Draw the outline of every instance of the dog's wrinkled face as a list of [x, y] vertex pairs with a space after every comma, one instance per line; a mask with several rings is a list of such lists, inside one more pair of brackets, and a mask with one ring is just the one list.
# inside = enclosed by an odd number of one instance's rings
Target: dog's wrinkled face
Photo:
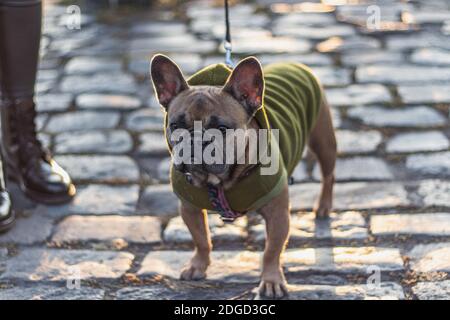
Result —
[[237, 65], [226, 83], [223, 87], [205, 86], [189, 86], [185, 80], [182, 73], [176, 64], [164, 55], [155, 55], [151, 63], [151, 75], [155, 91], [160, 103], [167, 112], [166, 135], [172, 150], [176, 148], [181, 139], [174, 139], [174, 134], [183, 131], [177, 129], [182, 129], [190, 134], [192, 146], [191, 161], [174, 164], [174, 168], [184, 173], [195, 186], [203, 186], [207, 183], [218, 184], [222, 183], [229, 178], [236, 164], [225, 161], [226, 143], [222, 149], [223, 154], [222, 161], [209, 162], [202, 160], [195, 161], [195, 143], [203, 150], [213, 143], [215, 138], [205, 140], [204, 132], [212, 132], [214, 136], [218, 134], [223, 136], [223, 141], [226, 141], [226, 134], [228, 129], [241, 129], [246, 130], [250, 119], [261, 106], [264, 87], [262, 70], [258, 61], [254, 58], [247, 58]]

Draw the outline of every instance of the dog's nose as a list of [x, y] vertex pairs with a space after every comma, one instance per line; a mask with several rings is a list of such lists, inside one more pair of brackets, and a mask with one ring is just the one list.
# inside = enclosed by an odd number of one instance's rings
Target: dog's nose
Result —
[[205, 170], [210, 173], [215, 174], [220, 174], [225, 173], [228, 167], [226, 164], [210, 164], [208, 165], [204, 165]]

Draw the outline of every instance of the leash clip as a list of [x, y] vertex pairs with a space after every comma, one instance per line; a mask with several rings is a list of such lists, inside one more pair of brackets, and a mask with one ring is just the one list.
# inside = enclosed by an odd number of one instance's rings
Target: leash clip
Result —
[[225, 63], [228, 67], [233, 68], [234, 66], [234, 64], [231, 57], [232, 47], [232, 43], [226, 40], [224, 41], [225, 57]]

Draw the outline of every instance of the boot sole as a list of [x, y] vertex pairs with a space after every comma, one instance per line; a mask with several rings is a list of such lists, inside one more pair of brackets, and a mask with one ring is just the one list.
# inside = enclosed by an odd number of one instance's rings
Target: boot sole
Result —
[[16, 220], [16, 216], [14, 210], [11, 210], [10, 214], [9, 214], [8, 218], [5, 219], [0, 221], [0, 234], [5, 232], [11, 229], [15, 224]]
[[65, 204], [71, 201], [74, 197], [76, 193], [76, 189], [74, 185], [70, 185], [69, 190], [70, 194], [60, 195], [56, 196], [37, 192], [26, 188], [25, 186], [20, 183], [19, 182], [19, 186], [22, 191], [27, 197], [36, 202], [38, 202], [44, 204], [52, 205]]
[[36, 191], [27, 188], [23, 182], [23, 179], [18, 178], [10, 174], [13, 170], [12, 168], [8, 170], [8, 178], [13, 181], [17, 183], [20, 189], [27, 197], [36, 202], [44, 204], [53, 205], [64, 204], [70, 202], [74, 197], [76, 193], [76, 188], [74, 184], [69, 185], [69, 193], [62, 195], [58, 195], [43, 193]]

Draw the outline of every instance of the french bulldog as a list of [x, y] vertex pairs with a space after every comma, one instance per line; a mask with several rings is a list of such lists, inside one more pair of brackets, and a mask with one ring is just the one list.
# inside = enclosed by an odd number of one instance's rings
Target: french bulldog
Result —
[[[155, 92], [160, 104], [166, 112], [166, 136], [178, 127], [192, 131], [195, 120], [218, 130], [223, 130], [223, 123], [236, 129], [259, 129], [260, 125], [253, 117], [255, 113], [263, 105], [264, 85], [264, 72], [257, 58], [250, 57], [243, 60], [235, 67], [223, 86], [195, 85], [189, 86], [177, 64], [164, 55], [157, 55], [152, 58], [150, 71]], [[289, 292], [282, 268], [280, 257], [287, 243], [289, 233], [290, 209], [288, 183], [284, 183], [281, 192], [261, 207], [255, 210], [264, 217], [266, 228], [266, 241], [262, 264], [261, 278], [258, 290], [261, 295], [271, 298], [281, 298]], [[322, 176], [321, 192], [314, 210], [317, 218], [326, 218], [332, 208], [332, 200], [336, 154], [336, 141], [329, 107], [321, 87], [322, 94], [317, 119], [307, 138], [306, 143], [319, 162]], [[184, 280], [197, 280], [205, 278], [207, 269], [210, 264], [210, 254], [212, 247], [205, 208], [197, 207], [180, 198], [180, 213], [190, 232], [195, 246], [195, 251], [190, 261], [181, 271], [180, 278]], [[222, 187], [226, 190], [233, 188], [254, 165], [246, 163], [238, 163], [219, 166], [196, 164], [185, 164], [173, 165], [172, 169], [180, 171], [188, 177], [191, 184], [198, 187], [204, 187], [211, 183]], [[168, 138], [169, 147], [173, 147], [171, 139]]]

